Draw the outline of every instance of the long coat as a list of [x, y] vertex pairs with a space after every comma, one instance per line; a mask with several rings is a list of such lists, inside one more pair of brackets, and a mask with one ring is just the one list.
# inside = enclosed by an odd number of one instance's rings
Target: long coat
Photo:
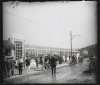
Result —
[[56, 61], [57, 61], [55, 57], [52, 57], [50, 60], [51, 67], [56, 67], [57, 63]]

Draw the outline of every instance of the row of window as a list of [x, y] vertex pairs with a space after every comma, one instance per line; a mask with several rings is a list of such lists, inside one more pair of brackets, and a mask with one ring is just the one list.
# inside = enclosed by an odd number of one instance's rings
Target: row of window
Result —
[[19, 54], [17, 53], [22, 54], [22, 52], [16, 52], [17, 54]]
[[21, 57], [23, 55], [16, 55], [16, 57]]
[[23, 55], [21, 54], [16, 54], [16, 57], [21, 56]]
[[16, 56], [23, 55], [21, 54], [16, 54]]
[[16, 56], [16, 59], [21, 59], [19, 58], [23, 56]]
[[14, 41], [14, 43], [22, 44], [22, 42], [18, 41]]
[[16, 54], [22, 54], [22, 52], [16, 52]]
[[[37, 52], [36, 52], [32, 51], [34, 52], [26, 52], [26, 54], [36, 54]], [[42, 54], [40, 53], [44, 54], [46, 53], [40, 52], [39, 52], [38, 53]], [[77, 54], [75, 52], [73, 53], [72, 54]], [[70, 55], [71, 53], [70, 51], [69, 53]], [[67, 54], [68, 54], [68, 53], [64, 53]], [[63, 52], [62, 54], [64, 54]]]
[[22, 44], [16, 44], [16, 46], [22, 46]]
[[22, 49], [22, 47], [16, 47], [16, 49]]
[[16, 50], [16, 52], [22, 52], [22, 50]]
[[22, 52], [16, 52], [16, 54], [22, 54]]

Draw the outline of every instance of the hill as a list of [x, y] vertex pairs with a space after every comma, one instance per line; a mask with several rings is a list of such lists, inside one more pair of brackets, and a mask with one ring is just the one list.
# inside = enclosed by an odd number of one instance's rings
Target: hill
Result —
[[89, 45], [91, 46], [84, 47], [80, 49], [79, 50], [82, 55], [84, 54], [84, 51], [88, 51], [88, 55], [97, 55], [97, 44], [93, 44], [95, 45]]

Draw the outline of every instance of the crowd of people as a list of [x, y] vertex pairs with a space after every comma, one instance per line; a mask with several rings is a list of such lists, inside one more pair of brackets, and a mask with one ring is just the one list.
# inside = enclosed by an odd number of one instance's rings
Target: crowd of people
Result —
[[[9, 78], [9, 77], [14, 75], [14, 70], [17, 69], [19, 73], [19, 75], [22, 75], [23, 71], [23, 69], [27, 69], [25, 70], [30, 71], [30, 67], [31, 59], [28, 55], [26, 59], [21, 57], [17, 60], [16, 61], [13, 57], [11, 58], [6, 58], [5, 56], [4, 61], [4, 65], [3, 63], [4, 69], [4, 78]], [[50, 70], [51, 68], [52, 72], [52, 78], [56, 78], [56, 66], [58, 61], [60, 65], [61, 63], [61, 58], [62, 60], [61, 56], [59, 56], [55, 54], [51, 55], [49, 54], [47, 55], [43, 57], [44, 56], [39, 56], [34, 58], [36, 64], [36, 68], [39, 68], [39, 65], [41, 65], [41, 69], [44, 70]], [[69, 62], [70, 60], [69, 66], [72, 65], [76, 65], [78, 62], [78, 64], [82, 64], [82, 63], [84, 59], [84, 57], [82, 56], [78, 57], [78, 60], [77, 58], [74, 54], [71, 58], [71, 56], [69, 56]], [[94, 72], [95, 71], [96, 63], [95, 57], [91, 56], [89, 60], [90, 60], [90, 62], [89, 69], [92, 71], [90, 72]]]
[[[31, 59], [28, 55], [26, 59], [21, 57], [17, 60], [13, 59], [15, 58], [13, 57], [8, 58], [10, 57], [7, 58], [5, 55], [4, 57], [4, 65], [3, 63], [4, 68], [3, 72], [4, 74], [4, 78], [9, 78], [9, 77], [14, 75], [14, 70], [17, 69], [20, 76], [21, 74], [22, 76], [23, 70], [23, 69], [27, 69], [25, 70], [30, 71], [30, 67]], [[40, 68], [43, 70], [47, 70], [51, 69], [54, 70], [53, 72], [52, 70], [52, 74], [56, 73], [55, 72], [55, 69], [56, 68], [54, 68], [56, 64], [54, 62], [55, 62], [58, 61], [60, 60], [57, 58], [59, 56], [55, 55], [51, 55], [47, 54], [49, 55], [44, 56], [46, 57], [40, 56], [34, 58], [36, 64], [36, 68], [39, 68], [39, 65], [43, 66]], [[57, 61], [53, 60], [55, 61], [53, 62], [52, 60], [53, 56], [56, 60]]]
[[4, 72], [3, 70], [4, 75], [4, 78], [9, 78], [9, 77], [14, 75], [15, 63], [15, 61], [13, 57], [11, 58], [4, 58], [3, 67]]
[[[30, 64], [30, 60], [28, 58], [25, 60], [21, 57], [19, 57], [21, 58], [16, 61], [14, 58], [15, 57], [10, 57], [4, 56], [3, 66], [4, 68], [3, 69], [4, 79], [7, 78], [8, 78], [14, 75], [14, 70], [17, 69], [18, 69], [19, 75], [22, 75], [23, 69], [24, 68], [26, 67], [28, 71], [29, 68], [28, 68]], [[26, 65], [25, 66], [25, 64], [26, 64]]]
[[78, 64], [82, 64], [84, 59], [84, 57], [82, 56], [76, 57], [78, 56], [73, 55], [72, 57], [70, 56], [69, 55], [70, 59], [70, 63], [69, 64], [70, 66], [75, 65], [78, 63]]

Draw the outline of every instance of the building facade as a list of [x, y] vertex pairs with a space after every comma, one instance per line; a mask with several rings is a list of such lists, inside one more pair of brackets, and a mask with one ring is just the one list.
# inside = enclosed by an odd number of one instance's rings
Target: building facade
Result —
[[11, 53], [15, 56], [16, 61], [17, 60], [21, 57], [24, 57], [25, 50], [24, 47], [25, 40], [21, 39], [17, 39], [17, 38], [10, 37], [9, 39], [15, 46], [15, 51]]
[[[15, 37], [10, 37], [9, 40], [15, 45], [15, 49], [16, 50], [12, 51], [12, 55], [15, 56], [16, 61], [17, 60], [21, 57], [25, 57], [23, 58], [30, 57], [36, 57], [41, 56], [39, 55], [46, 56], [48, 54], [56, 54], [61, 56], [65, 56], [65, 58], [66, 60], [68, 56], [69, 57], [71, 54], [71, 50], [69, 49], [60, 48], [48, 47], [37, 46], [31, 45], [27, 45], [25, 44], [25, 40], [24, 39], [20, 39]], [[72, 55], [78, 55], [76, 54], [80, 52], [79, 51], [74, 49], [72, 51]]]
[[[65, 56], [65, 58], [66, 60], [68, 56], [69, 57], [71, 54], [71, 53], [70, 49], [59, 48], [45, 47], [37, 46], [29, 45], [25, 45], [25, 55], [27, 56], [36, 57], [40, 55], [44, 55], [44, 56], [48, 54], [56, 54], [61, 56]], [[80, 52], [77, 50], [73, 50], [72, 53], [74, 55], [78, 55], [76, 54]]]

